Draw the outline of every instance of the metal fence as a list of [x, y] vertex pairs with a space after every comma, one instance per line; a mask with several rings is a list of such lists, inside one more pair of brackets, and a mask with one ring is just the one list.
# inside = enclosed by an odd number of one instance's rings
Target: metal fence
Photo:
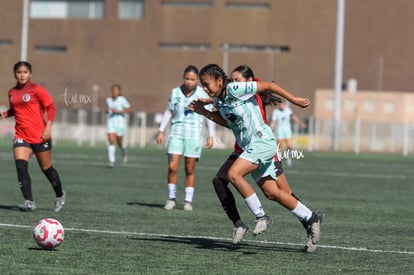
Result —
[[[352, 121], [346, 120], [341, 121], [340, 130], [339, 151], [359, 153], [363, 152], [382, 153], [391, 153], [408, 155], [414, 152], [414, 145], [411, 141], [414, 134], [414, 125], [409, 123], [401, 124], [391, 124], [362, 121], [357, 119]], [[100, 143], [106, 143], [106, 112], [80, 109], [63, 109], [58, 111], [53, 127], [53, 142], [70, 141], [80, 146], [94, 146]], [[304, 119], [308, 127], [301, 130], [297, 125], [293, 125], [293, 142], [295, 149], [307, 151], [330, 151], [332, 147], [332, 120], [316, 120], [312, 117]], [[156, 137], [162, 113], [135, 112], [127, 116], [128, 129], [125, 138], [125, 143], [130, 147], [144, 147], [156, 144]], [[229, 129], [217, 125], [215, 141], [215, 148], [232, 148], [234, 144], [234, 137]], [[5, 119], [0, 122], [0, 137], [13, 136], [14, 128], [14, 119]]]

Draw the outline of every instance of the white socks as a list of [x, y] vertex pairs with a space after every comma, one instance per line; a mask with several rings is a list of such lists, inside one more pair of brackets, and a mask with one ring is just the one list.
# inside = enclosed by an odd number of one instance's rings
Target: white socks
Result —
[[171, 200], [175, 200], [176, 198], [176, 184], [170, 183], [168, 183], [168, 198]]
[[194, 187], [185, 187], [185, 197], [184, 201], [187, 202], [191, 203], [193, 199], [194, 193]]
[[265, 213], [262, 206], [260, 201], [257, 196], [256, 193], [255, 193], [250, 196], [244, 199], [245, 201], [245, 202], [250, 210], [256, 217], [257, 218], [262, 217], [266, 214]]
[[108, 158], [110, 163], [114, 163], [115, 162], [115, 158], [116, 146], [114, 144], [110, 144], [109, 146], [108, 144]]
[[[168, 183], [168, 199], [171, 200], [175, 200], [176, 198], [176, 184], [170, 183]], [[184, 201], [187, 202], [192, 202], [194, 194], [194, 187], [185, 187], [185, 197]]]
[[297, 205], [291, 212], [302, 221], [307, 221], [311, 218], [312, 214], [312, 211], [299, 201]]

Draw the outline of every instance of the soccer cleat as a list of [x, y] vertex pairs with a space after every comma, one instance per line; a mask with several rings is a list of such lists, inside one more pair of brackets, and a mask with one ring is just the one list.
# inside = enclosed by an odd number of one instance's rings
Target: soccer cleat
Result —
[[114, 162], [109, 162], [108, 164], [108, 168], [114, 168], [115, 164]]
[[166, 201], [164, 208], [166, 210], [171, 210], [175, 209], [176, 205], [176, 201], [171, 199], [170, 199]]
[[233, 236], [232, 243], [235, 244], [239, 244], [244, 238], [244, 237], [247, 233], [249, 229], [247, 225], [243, 224], [243, 225], [236, 227], [233, 230]]
[[28, 200], [24, 200], [26, 201], [21, 205], [19, 205], [19, 209], [22, 211], [34, 211], [36, 208], [36, 204], [32, 201]]
[[183, 209], [186, 211], [192, 211], [193, 209], [192, 204], [189, 202], [185, 202], [184, 205]]
[[272, 220], [269, 216], [265, 215], [265, 216], [256, 219], [258, 220], [254, 221], [256, 222], [256, 225], [252, 233], [253, 235], [257, 235], [265, 231], [270, 228], [271, 228], [272, 224]]
[[63, 190], [63, 195], [61, 197], [57, 197], [55, 200], [54, 212], [60, 212], [63, 208], [65, 203], [66, 195], [66, 194]]
[[124, 154], [123, 157], [122, 161], [123, 159], [123, 163], [127, 163], [128, 161], [128, 154]]
[[123, 163], [127, 163], [128, 161], [128, 153], [126, 149], [125, 148], [122, 152], [122, 159]]
[[310, 253], [314, 252], [316, 249], [320, 239], [320, 226], [322, 222], [323, 218], [323, 213], [319, 211], [315, 211], [317, 212], [313, 212], [311, 217], [309, 221], [303, 223], [307, 233], [307, 240], [304, 249], [305, 252]]

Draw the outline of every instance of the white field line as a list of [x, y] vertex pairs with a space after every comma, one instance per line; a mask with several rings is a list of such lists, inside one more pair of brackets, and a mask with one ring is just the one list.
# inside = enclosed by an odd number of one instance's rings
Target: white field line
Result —
[[[66, 231], [84, 232], [91, 233], [103, 234], [122, 235], [132, 235], [154, 237], [166, 237], [188, 239], [203, 239], [225, 241], [231, 241], [231, 238], [224, 238], [208, 236], [181, 235], [158, 234], [154, 233], [134, 232], [121, 231], [101, 230], [92, 229], [72, 228], [65, 228]], [[330, 245], [318, 245], [319, 248], [334, 249], [338, 250], [357, 251], [372, 253], [397, 254], [414, 255], [414, 251], [383, 250], [353, 247], [346, 247]], [[283, 245], [294, 246], [298, 246], [300, 247], [304, 245], [302, 244], [286, 242], [268, 241], [252, 240], [245, 240], [245, 242], [251, 243], [270, 244]], [[12, 224], [1, 224], [0, 222], [0, 227], [25, 228], [33, 228], [33, 226], [22, 225]]]

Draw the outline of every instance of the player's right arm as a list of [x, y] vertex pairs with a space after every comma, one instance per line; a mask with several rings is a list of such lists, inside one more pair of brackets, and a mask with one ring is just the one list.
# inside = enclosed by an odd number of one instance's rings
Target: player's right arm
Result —
[[225, 120], [220, 114], [218, 111], [210, 111], [203, 107], [206, 105], [211, 104], [211, 99], [199, 99], [195, 101], [194, 101], [189, 105], [189, 109], [199, 114], [204, 116], [210, 120], [224, 127], [229, 128], [226, 121]]

